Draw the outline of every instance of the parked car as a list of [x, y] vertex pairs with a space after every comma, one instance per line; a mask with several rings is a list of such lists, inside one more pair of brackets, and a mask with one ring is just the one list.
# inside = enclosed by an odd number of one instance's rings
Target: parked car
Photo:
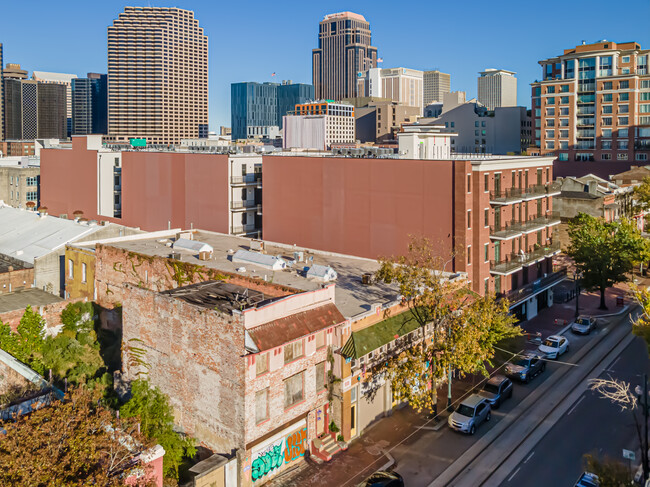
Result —
[[569, 343], [568, 339], [562, 336], [558, 335], [552, 335], [547, 337], [538, 348], [545, 358], [550, 359], [556, 359], [564, 353], [568, 352], [569, 348]]
[[579, 316], [571, 325], [571, 330], [573, 333], [587, 335], [596, 328], [597, 322], [595, 317], [583, 316]]
[[394, 472], [382, 471], [378, 471], [371, 475], [358, 485], [358, 487], [404, 487], [404, 482], [402, 477], [398, 473]]
[[512, 362], [506, 363], [505, 370], [506, 376], [527, 383], [534, 377], [545, 370], [546, 364], [544, 360], [539, 355], [529, 352], [518, 356], [520, 357]]
[[510, 379], [502, 375], [496, 375], [492, 377], [485, 383], [483, 389], [478, 394], [486, 399], [490, 404], [491, 408], [498, 409], [499, 407], [505, 399], [512, 397], [513, 389], [513, 384]]
[[575, 484], [575, 487], [600, 487], [599, 477], [594, 474], [588, 472], [584, 472]]
[[488, 400], [477, 394], [473, 394], [462, 401], [453, 413], [451, 413], [448, 419], [448, 423], [451, 428], [458, 431], [472, 435], [476, 432], [476, 428], [482, 423], [491, 420], [491, 408]]

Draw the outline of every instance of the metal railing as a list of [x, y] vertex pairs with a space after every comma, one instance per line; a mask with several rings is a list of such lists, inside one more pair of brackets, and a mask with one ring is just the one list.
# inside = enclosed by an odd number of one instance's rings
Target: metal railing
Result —
[[497, 273], [509, 273], [517, 270], [525, 265], [528, 265], [542, 258], [548, 257], [554, 254], [560, 250], [560, 245], [559, 241], [554, 241], [542, 246], [536, 248], [529, 252], [511, 253], [507, 255], [504, 260], [498, 261], [494, 260], [490, 261], [490, 271]]
[[508, 299], [513, 305], [527, 298], [539, 290], [551, 285], [556, 282], [559, 282], [565, 279], [567, 274], [567, 267], [560, 267], [558, 270], [536, 280], [520, 288], [512, 290], [506, 293], [502, 293], [497, 297]]
[[256, 203], [254, 200], [244, 200], [242, 201], [232, 201], [230, 207], [231, 209], [236, 210], [254, 209], [259, 206], [261, 207], [261, 204]]
[[256, 173], [254, 174], [249, 174], [245, 176], [231, 176], [230, 180], [231, 184], [235, 184], [239, 185], [244, 184], [256, 184], [260, 182], [262, 178], [262, 173]]
[[508, 222], [497, 225], [490, 226], [490, 236], [495, 238], [506, 239], [520, 235], [523, 227], [521, 223], [513, 220]]
[[490, 191], [489, 198], [491, 202], [501, 203], [505, 203], [522, 199], [522, 188], [509, 188], [507, 189]]

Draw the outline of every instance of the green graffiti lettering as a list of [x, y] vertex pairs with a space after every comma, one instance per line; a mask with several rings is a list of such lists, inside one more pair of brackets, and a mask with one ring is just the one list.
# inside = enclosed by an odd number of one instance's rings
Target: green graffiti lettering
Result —
[[255, 481], [266, 475], [273, 470], [277, 469], [283, 464], [284, 456], [282, 450], [282, 444], [274, 445], [267, 451], [258, 455], [258, 457], [252, 462], [251, 471], [252, 480]]

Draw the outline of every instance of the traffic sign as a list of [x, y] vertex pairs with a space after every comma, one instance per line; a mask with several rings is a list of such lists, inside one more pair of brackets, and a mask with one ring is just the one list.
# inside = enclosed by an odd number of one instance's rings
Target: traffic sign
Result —
[[635, 453], [636, 452], [624, 449], [623, 450], [623, 458], [628, 459], [634, 461], [635, 459]]

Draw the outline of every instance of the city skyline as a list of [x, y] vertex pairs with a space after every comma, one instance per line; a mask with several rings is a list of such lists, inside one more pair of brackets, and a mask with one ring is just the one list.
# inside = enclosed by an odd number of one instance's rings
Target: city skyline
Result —
[[[292, 2], [284, 3], [285, 9], [245, 18], [245, 29], [237, 22], [224, 22], [224, 16], [236, 17], [242, 15], [236, 4], [216, 6], [203, 0], [177, 2], [174, 6], [194, 11], [209, 39], [209, 129], [217, 132], [220, 125], [230, 126], [230, 84], [243, 81], [276, 82], [289, 79], [296, 83], [311, 83], [311, 50], [317, 44], [319, 23], [327, 14], [349, 10], [363, 15], [370, 24], [373, 45], [377, 47], [383, 68], [404, 67], [423, 70], [436, 69], [452, 74], [452, 91], [466, 91], [469, 99], [476, 96], [476, 80], [478, 73], [486, 68], [506, 69], [517, 72], [519, 104], [530, 108], [530, 83], [541, 78], [541, 68], [536, 61], [561, 54], [566, 47], [606, 39], [617, 42], [636, 41], [644, 48], [650, 45], [650, 33], [642, 26], [650, 11], [650, 4], [639, 5], [628, 23], [603, 27], [601, 10], [610, 6], [600, 1], [585, 13], [576, 6], [563, 6], [564, 17], [555, 19], [551, 37], [548, 24], [531, 22], [536, 14], [534, 7], [512, 2], [497, 9], [471, 1], [465, 2], [463, 12], [472, 14], [460, 19], [456, 5], [420, 5], [420, 14], [414, 17], [411, 11], [396, 11], [386, 2], [330, 2], [326, 7]], [[127, 4], [110, 0], [94, 7], [92, 13], [88, 13], [87, 4], [76, 1], [69, 2], [69, 15], [62, 16], [55, 5], [40, 1], [6, 5], [0, 24], [5, 63], [20, 63], [26, 70], [73, 73], [83, 77], [88, 72], [107, 73], [107, 28]], [[30, 29], [40, 36], [24, 36], [24, 24], [11, 19], [25, 18], [35, 7], [40, 11], [40, 16], [30, 16]], [[264, 7], [260, 1], [247, 5], [247, 13]], [[457, 35], [464, 22], [468, 31], [462, 37]], [[482, 20], [484, 27], [477, 28], [474, 18]], [[582, 23], [576, 27], [574, 20], [578, 14]], [[146, 6], [173, 6], [147, 2]], [[435, 19], [459, 19], [439, 22], [433, 26]], [[50, 39], [46, 46], [42, 43], [44, 38]], [[488, 46], [483, 54], [479, 49]]]

